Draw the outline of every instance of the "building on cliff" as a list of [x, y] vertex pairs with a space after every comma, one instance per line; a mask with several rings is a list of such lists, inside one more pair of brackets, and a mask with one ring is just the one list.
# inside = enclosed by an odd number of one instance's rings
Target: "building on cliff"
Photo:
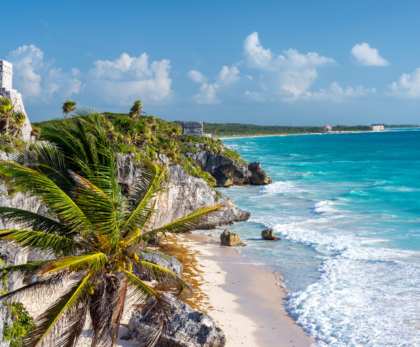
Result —
[[190, 121], [192, 122], [183, 122], [183, 135], [188, 135], [202, 137], [212, 137], [212, 135], [210, 134], [204, 134], [203, 131], [203, 123], [201, 122], [194, 122]]
[[6, 97], [10, 99], [15, 107], [14, 110], [19, 111], [25, 114], [26, 118], [21, 130], [21, 138], [25, 140], [30, 140], [32, 128], [25, 110], [21, 94], [17, 92], [17, 90], [12, 89], [13, 73], [13, 68], [12, 64], [4, 60], [0, 60], [0, 97]]
[[331, 132], [332, 131], [332, 127], [331, 127], [328, 125], [327, 125], [323, 128], [324, 130], [324, 132]]

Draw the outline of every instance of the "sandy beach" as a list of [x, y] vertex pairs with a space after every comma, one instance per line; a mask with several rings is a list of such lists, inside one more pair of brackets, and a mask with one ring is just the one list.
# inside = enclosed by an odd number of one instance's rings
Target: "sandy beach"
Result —
[[303, 347], [310, 346], [315, 341], [309, 337], [305, 333], [282, 308], [284, 300], [288, 293], [283, 289], [281, 280], [269, 269], [238, 262], [240, 255], [235, 248], [221, 246], [218, 239], [204, 235], [193, 234], [184, 236], [187, 241], [183, 243], [189, 248], [195, 250], [200, 254], [196, 256], [198, 263], [204, 267], [205, 277], [205, 282], [201, 289], [208, 295], [210, 302], [209, 314], [216, 320], [227, 336], [227, 346], [231, 347], [244, 346], [264, 347], [269, 346], [286, 346]]

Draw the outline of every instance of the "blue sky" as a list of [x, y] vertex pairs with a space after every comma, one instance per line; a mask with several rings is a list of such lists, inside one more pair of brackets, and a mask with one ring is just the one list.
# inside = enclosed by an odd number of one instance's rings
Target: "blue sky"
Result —
[[11, 1], [2, 6], [10, 15], [2, 16], [2, 32], [0, 58], [14, 63], [14, 87], [23, 94], [26, 110], [32, 122], [61, 116], [60, 107], [67, 98], [102, 111], [127, 112], [134, 100], [141, 99], [147, 113], [169, 120], [196, 120], [221, 123], [230, 122], [282, 125], [367, 124], [379, 122], [394, 124], [419, 123], [420, 93], [420, 61], [419, 28], [420, 2], [416, 1], [237, 1], [85, 1], [41, 1]]

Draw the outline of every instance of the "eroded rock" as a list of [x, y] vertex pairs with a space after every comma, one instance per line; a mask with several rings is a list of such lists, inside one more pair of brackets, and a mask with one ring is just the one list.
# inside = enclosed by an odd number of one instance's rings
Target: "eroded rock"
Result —
[[[226, 344], [226, 338], [222, 329], [216, 326], [214, 321], [208, 314], [199, 312], [194, 310], [188, 305], [169, 294], [164, 293], [165, 299], [167, 299], [170, 312], [169, 320], [155, 347], [224, 347]], [[141, 346], [145, 346], [148, 341], [145, 332], [150, 330], [151, 314], [149, 310], [144, 310], [146, 315], [141, 310], [133, 314], [129, 322], [127, 335], [124, 339], [130, 339], [136, 341]]]
[[267, 229], [263, 230], [261, 235], [264, 240], [278, 241], [282, 239], [277, 237], [276, 236], [275, 238], [273, 229]]
[[230, 232], [226, 229], [221, 235], [220, 237], [221, 243], [225, 245], [234, 247], [241, 246], [246, 246], [244, 242], [240, 239], [238, 235]]
[[269, 184], [274, 182], [268, 177], [266, 173], [262, 168], [261, 163], [257, 162], [253, 162], [248, 165], [248, 167], [249, 171], [253, 174], [249, 177], [249, 181], [251, 185], [264, 185]]

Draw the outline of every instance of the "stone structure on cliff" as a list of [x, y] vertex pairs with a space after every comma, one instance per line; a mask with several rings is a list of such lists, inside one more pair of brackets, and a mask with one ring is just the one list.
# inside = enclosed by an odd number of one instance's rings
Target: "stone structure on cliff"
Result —
[[19, 111], [25, 114], [26, 118], [24, 123], [21, 129], [21, 138], [24, 140], [30, 140], [32, 128], [25, 110], [21, 94], [12, 88], [13, 74], [13, 68], [12, 64], [4, 60], [0, 60], [0, 97], [6, 97], [10, 99], [15, 107], [14, 110]]
[[201, 137], [210, 137], [213, 135], [209, 134], [204, 134], [203, 131], [203, 123], [201, 122], [183, 122], [183, 135], [189, 135]]

